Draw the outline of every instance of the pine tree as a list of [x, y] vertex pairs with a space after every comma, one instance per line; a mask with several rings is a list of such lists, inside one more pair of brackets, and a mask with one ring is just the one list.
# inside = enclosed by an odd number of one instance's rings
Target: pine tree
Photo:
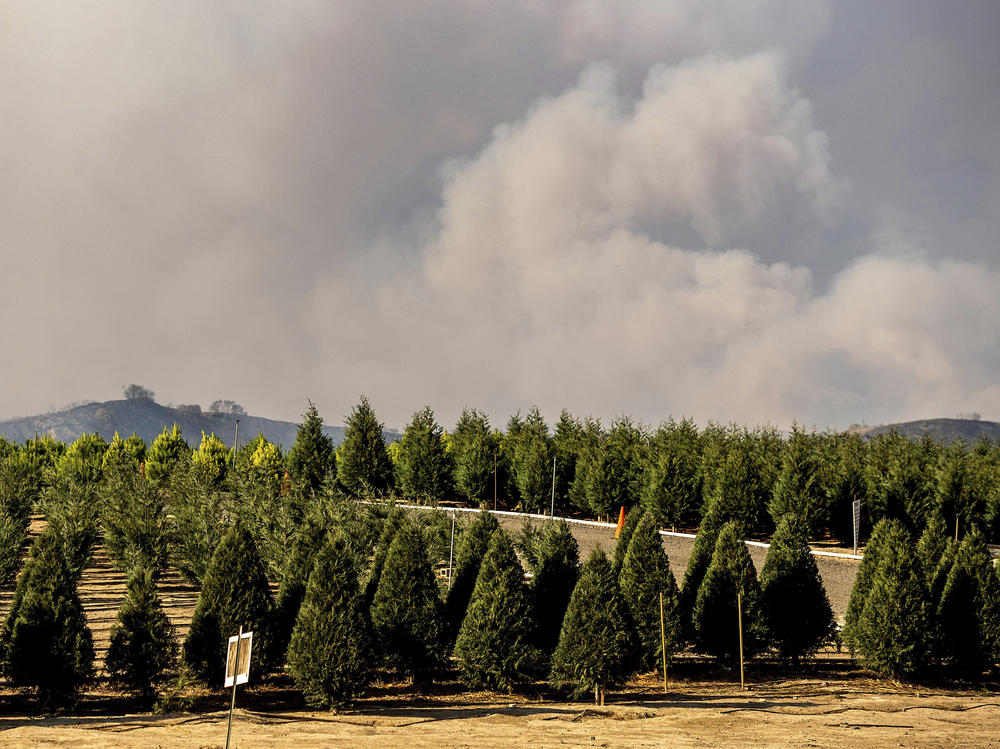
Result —
[[927, 660], [928, 603], [927, 592], [912, 537], [899, 523], [893, 523], [887, 529], [878, 554], [878, 564], [860, 616], [852, 629], [852, 648], [855, 655], [864, 667], [886, 676], [897, 678], [914, 676]]
[[737, 520], [748, 533], [765, 527], [770, 518], [765, 509], [772, 495], [767, 473], [767, 462], [764, 453], [767, 442], [767, 436], [744, 431], [741, 435], [728, 440], [729, 449], [722, 460], [715, 478], [710, 501], [719, 505], [719, 509], [727, 520]]
[[232, 453], [214, 433], [207, 435], [202, 431], [202, 440], [198, 449], [193, 452], [191, 456], [192, 467], [201, 482], [214, 488], [222, 487], [227, 478], [232, 460]]
[[587, 474], [586, 495], [591, 511], [600, 516], [611, 516], [623, 506], [629, 508], [638, 503], [642, 484], [642, 466], [645, 436], [640, 428], [636, 427], [628, 417], [622, 417], [613, 423], [606, 436], [600, 441]]
[[707, 511], [697, 532], [681, 586], [678, 605], [684, 641], [691, 641], [694, 635], [692, 618], [698, 593], [707, 570], [710, 565], [718, 536], [724, 524], [724, 520], [718, 503], [712, 503]]
[[940, 516], [932, 516], [920, 537], [917, 546], [917, 552], [925, 575], [925, 579], [930, 589], [935, 570], [947, 550], [949, 539], [945, 532], [944, 522]]
[[190, 460], [191, 449], [183, 437], [180, 429], [174, 424], [172, 431], [168, 432], [166, 428], [152, 443], [146, 456], [145, 471], [147, 478], [155, 484], [162, 485], [168, 482], [178, 465], [182, 465]]
[[537, 644], [544, 653], [550, 654], [557, 645], [562, 624], [569, 601], [578, 580], [580, 571], [579, 548], [567, 522], [562, 520], [544, 523], [536, 549], [536, 562], [530, 590], [531, 594]]
[[569, 688], [576, 698], [592, 690], [595, 694], [595, 701], [608, 688], [621, 683], [628, 678], [635, 646], [634, 628], [609, 561], [598, 547], [591, 554], [583, 568], [569, 603], [556, 649], [553, 655], [550, 682], [557, 688]]
[[412, 420], [405, 429], [400, 443], [399, 458], [396, 474], [404, 496], [425, 501], [435, 501], [449, 498], [454, 492], [452, 481], [453, 465], [451, 456], [446, 450], [442, 428], [436, 423], [433, 411], [428, 406], [413, 414]]
[[815, 435], [809, 435], [794, 424], [787, 448], [782, 457], [781, 466], [768, 508], [771, 517], [776, 525], [787, 514], [792, 513], [805, 519], [807, 532], [811, 537], [829, 525], [829, 513], [828, 500], [821, 482], [821, 462]]
[[532, 407], [514, 439], [513, 462], [514, 476], [521, 507], [526, 511], [538, 511], [548, 506], [551, 492], [552, 458], [552, 446], [548, 428], [538, 408]]
[[371, 495], [380, 496], [390, 492], [394, 484], [393, 474], [382, 431], [383, 427], [377, 419], [374, 410], [365, 396], [361, 396], [360, 402], [346, 419], [346, 427], [344, 439], [337, 452], [337, 480], [347, 492], [355, 496]]
[[135, 434], [126, 439], [122, 439], [116, 430], [110, 444], [104, 454], [102, 460], [102, 473], [106, 481], [115, 474], [138, 472], [145, 461], [146, 449], [143, 440]]
[[834, 626], [833, 613], [819, 574], [817, 564], [807, 542], [807, 525], [803, 518], [790, 514], [781, 519], [767, 554], [761, 577], [762, 610], [767, 631], [781, 658], [796, 662], [801, 658], [815, 653], [832, 634]]
[[691, 418], [676, 422], [671, 419], [658, 430], [650, 441], [649, 455], [643, 479], [641, 499], [643, 508], [653, 513], [656, 522], [674, 527], [694, 521], [697, 515], [702, 493], [702, 477], [700, 467], [700, 451], [698, 430]]
[[[638, 668], [643, 671], [661, 670], [663, 662], [663, 640], [666, 639], [666, 655], [669, 659], [682, 642], [678, 608], [679, 590], [652, 513], [645, 512], [632, 534], [620, 572], [620, 587], [636, 628], [639, 647], [637, 661]], [[661, 634], [661, 594], [663, 613], [663, 631]]]
[[737, 666], [739, 657], [738, 634], [739, 627], [738, 596], [742, 612], [743, 652], [745, 658], [753, 658], [767, 642], [761, 611], [761, 592], [752, 560], [746, 547], [737, 521], [730, 521], [720, 530], [711, 561], [698, 592], [693, 613], [694, 642], [698, 651], [712, 655], [724, 663]]
[[151, 707], [155, 699], [157, 686], [163, 682], [176, 661], [177, 649], [173, 628], [162, 609], [157, 593], [154, 572], [150, 568], [137, 567], [129, 579], [126, 596], [118, 612], [117, 620], [110, 632], [110, 643], [105, 662], [105, 667], [113, 684], [138, 693], [143, 704]]
[[24, 549], [27, 542], [33, 491], [31, 476], [26, 464], [11, 447], [7, 453], [0, 457], [0, 587], [6, 587], [14, 582], [22, 561]]
[[283, 659], [291, 638], [294, 626], [304, 598], [309, 578], [316, 562], [317, 554], [327, 545], [328, 531], [318, 518], [310, 517], [298, 533], [292, 545], [277, 596], [273, 621], [273, 637], [276, 656]]
[[19, 578], [10, 610], [0, 637], [4, 650], [4, 669], [13, 686], [34, 688], [44, 710], [73, 705], [81, 688], [92, 676], [93, 656], [92, 639], [76, 589], [77, 576], [68, 563], [61, 540], [52, 531], [45, 531], [33, 544], [29, 558]]
[[136, 464], [118, 464], [106, 472], [105, 480], [106, 484], [104, 500], [101, 507], [101, 517], [104, 530], [104, 547], [115, 567], [124, 572], [131, 572], [137, 565], [151, 570], [156, 577], [167, 564], [170, 538], [168, 515], [164, 490], [147, 479]]
[[587, 495], [587, 487], [590, 480], [590, 471], [594, 469], [601, 443], [604, 438], [604, 433], [599, 420], [588, 417], [584, 420], [575, 462], [573, 479], [569, 488], [569, 501], [572, 506], [585, 513], [590, 513], [591, 509]]
[[972, 460], [964, 443], [958, 440], [942, 452], [936, 469], [933, 475], [933, 515], [940, 517], [947, 528], [954, 532], [959, 530], [963, 533], [972, 528], [979, 528], [982, 524], [985, 506], [984, 498], [974, 491], [974, 480], [971, 469]]
[[898, 530], [898, 522], [890, 519], [883, 519], [876, 524], [863, 553], [863, 557], [859, 565], [846, 611], [842, 633], [844, 641], [853, 652], [854, 646], [854, 630], [863, 610], [872, 585], [874, 580], [885, 539], [891, 530]]
[[446, 652], [446, 627], [443, 606], [439, 596], [437, 583], [428, 560], [421, 532], [411, 524], [405, 524], [396, 534], [390, 546], [385, 565], [371, 608], [371, 615], [374, 637], [386, 664], [409, 675], [416, 685], [430, 680], [437, 669], [443, 665]]
[[615, 574], [619, 574], [632, 537], [635, 530], [644, 515], [644, 511], [640, 506], [635, 506], [628, 510], [622, 529], [616, 542], [612, 557], [612, 567]]
[[358, 584], [358, 577], [351, 554], [343, 538], [338, 534], [333, 537], [327, 536], [327, 541], [316, 557], [292, 634], [288, 652], [289, 671], [309, 704], [320, 707], [336, 707], [348, 703], [360, 693], [366, 683], [369, 643], [362, 597]]
[[315, 495], [331, 475], [336, 475], [336, 470], [333, 441], [323, 432], [323, 421], [313, 401], [309, 401], [307, 410], [303, 415], [303, 420], [297, 432], [296, 439], [287, 456], [287, 464], [290, 477], [300, 491], [308, 495]]
[[942, 657], [964, 678], [978, 679], [992, 661], [992, 644], [987, 623], [987, 580], [993, 576], [991, 556], [980, 534], [974, 531], [966, 536], [959, 545], [939, 601], [931, 600], [932, 607], [936, 602], [935, 618], [940, 628]]
[[454, 481], [457, 491], [470, 502], [484, 507], [494, 492], [495, 473], [499, 448], [499, 439], [491, 432], [489, 421], [485, 413], [474, 409], [464, 408], [452, 436], [452, 453], [454, 457]]
[[205, 575], [184, 648], [185, 660], [199, 678], [213, 686], [220, 686], [228, 638], [235, 635], [240, 627], [254, 632], [254, 652], [260, 656], [255, 660], [260, 671], [266, 673], [274, 656], [268, 625], [271, 619], [273, 606], [265, 570], [253, 536], [242, 520], [238, 522], [226, 532], [215, 552]]
[[452, 631], [456, 632], [465, 616], [467, 607], [484, 557], [488, 549], [492, 535], [500, 528], [494, 516], [482, 510], [462, 534], [458, 548], [452, 583], [447, 595], [445, 608]]
[[[215, 550], [238, 513], [233, 496], [226, 487], [217, 485], [203, 472], [195, 469], [192, 463], [177, 466], [163, 490], [166, 494], [167, 508], [173, 519], [169, 534], [171, 563], [190, 581], [200, 585], [204, 578]], [[147, 480], [151, 487], [156, 490], [163, 485]], [[229, 474], [231, 478], [239, 471], [234, 470]]]
[[381, 533], [375, 549], [375, 554], [365, 583], [363, 595], [365, 611], [369, 611], [379, 584], [387, 555], [393, 539], [398, 531], [406, 522], [406, 517], [400, 509], [394, 507], [390, 512], [383, 523]]
[[467, 612], [457, 636], [455, 651], [464, 684], [471, 689], [487, 689], [497, 691], [512, 691], [515, 685], [529, 679], [539, 661], [539, 653], [534, 645], [528, 591], [524, 581], [524, 574], [509, 537], [502, 529], [492, 534], [488, 551], [484, 557]]
[[100, 502], [97, 484], [80, 482], [75, 479], [59, 480], [44, 490], [43, 505], [48, 526], [62, 545], [63, 553], [74, 579], [78, 580], [90, 562], [93, 549], [99, 535], [99, 514]]
[[67, 447], [66, 451], [56, 461], [55, 465], [57, 481], [84, 484], [96, 484], [101, 480], [103, 459], [108, 446], [107, 442], [97, 433], [82, 435]]

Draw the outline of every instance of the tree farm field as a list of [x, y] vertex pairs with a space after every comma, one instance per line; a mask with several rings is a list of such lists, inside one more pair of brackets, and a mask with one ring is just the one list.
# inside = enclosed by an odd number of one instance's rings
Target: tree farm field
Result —
[[[404, 683], [373, 683], [351, 708], [337, 712], [308, 709], [288, 677], [277, 677], [238, 691], [232, 746], [322, 746], [383, 747], [498, 746], [689, 747], [1000, 747], [1000, 704], [995, 685], [966, 690], [929, 685], [895, 684], [857, 669], [844, 654], [829, 646], [811, 663], [792, 670], [764, 657], [746, 664], [746, 689], [740, 689], [739, 674], [719, 669], [711, 660], [684, 654], [671, 665], [666, 694], [659, 676], [643, 674], [608, 694], [605, 706], [566, 701], [541, 683], [514, 695], [467, 691], [457, 680], [438, 682], [422, 693]], [[65, 746], [72, 747], [224, 747], [230, 692], [188, 688], [173, 712], [141, 713], [131, 699], [110, 689], [102, 669], [111, 626], [125, 591], [125, 575], [113, 569], [99, 547], [80, 584], [80, 593], [95, 643], [97, 678], [72, 714], [39, 717], [30, 697], [0, 681], [0, 745], [7, 747]], [[158, 583], [163, 606], [181, 639], [186, 633], [199, 591], [171, 568]], [[817, 561], [836, 616], [843, 616], [856, 567], [854, 561], [822, 557]], [[572, 529], [584, 554], [597, 545], [611, 552], [615, 542], [609, 529], [575, 524]], [[674, 569], [684, 569], [692, 539], [668, 537], [664, 543]], [[510, 533], [520, 529], [521, 519], [506, 517], [500, 521]], [[765, 549], [751, 547], [755, 564], [760, 570]], [[0, 614], [10, 606], [11, 592], [0, 593]]]

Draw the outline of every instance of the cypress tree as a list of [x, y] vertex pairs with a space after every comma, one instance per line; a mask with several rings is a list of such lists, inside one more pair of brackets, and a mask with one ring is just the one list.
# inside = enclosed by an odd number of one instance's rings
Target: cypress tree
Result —
[[384, 661], [390, 666], [408, 674], [415, 685], [430, 680], [435, 672], [444, 662], [447, 643], [444, 613], [435, 578], [429, 563], [421, 532], [414, 525], [407, 523], [398, 530], [390, 546], [385, 565], [371, 608], [371, 616], [375, 640], [381, 649]]
[[20, 576], [8, 616], [0, 636], [4, 651], [4, 669], [13, 687], [34, 687], [44, 710], [73, 705], [79, 691], [91, 677], [93, 669], [93, 644], [76, 588], [77, 575], [69, 565], [60, 539], [52, 531], [45, 531], [33, 544], [29, 558]]
[[515, 685], [527, 680], [539, 661], [539, 653], [534, 645], [528, 591], [524, 581], [524, 573], [509, 536], [501, 529], [493, 533], [488, 550], [483, 560], [467, 612], [457, 636], [455, 651], [464, 685], [472, 689], [487, 689], [497, 691], [512, 691]]
[[584, 566], [569, 603], [557, 646], [553, 655], [550, 682], [557, 688], [569, 688], [576, 698], [594, 690], [595, 699], [608, 688], [620, 683], [628, 678], [635, 646], [634, 627], [608, 559], [600, 548], [596, 548], [591, 554]]
[[343, 538], [338, 535], [330, 537], [317, 555], [294, 627], [288, 651], [289, 672], [309, 704], [320, 707], [335, 707], [348, 703], [360, 693], [366, 682], [369, 643], [362, 597], [352, 556]]
[[494, 491], [494, 475], [499, 449], [499, 439], [491, 431], [488, 417], [481, 411], [465, 408], [458, 421], [452, 439], [452, 454], [454, 458], [454, 481], [457, 491], [470, 502], [484, 507]]
[[914, 675], [927, 660], [928, 601], [924, 578], [911, 536], [901, 525], [894, 523], [887, 530], [878, 555], [878, 564], [860, 616], [852, 629], [852, 644], [855, 655], [863, 666], [886, 676], [897, 678]]
[[326, 529], [318, 518], [311, 517], [300, 530], [292, 546], [278, 592], [273, 621], [273, 635], [275, 654], [283, 658], [288, 647], [292, 632], [302, 604], [310, 575], [316, 562], [317, 554], [325, 547], [328, 534]]
[[700, 452], [698, 431], [692, 419], [685, 419], [678, 423], [672, 419], [656, 432], [650, 442], [649, 457], [643, 481], [641, 499], [643, 507], [653, 513], [657, 524], [667, 524], [674, 528], [683, 523], [691, 522], [696, 519], [702, 492], [702, 476], [700, 468]]
[[291, 479], [302, 492], [308, 495], [313, 495], [318, 492], [330, 475], [334, 475], [336, 471], [333, 442], [323, 431], [323, 421], [315, 405], [309, 400], [307, 410], [303, 415], [303, 420], [297, 432], [296, 439], [287, 456], [287, 465]]
[[936, 515], [930, 518], [917, 544], [917, 551], [925, 577], [927, 583], [930, 588], [935, 571], [939, 563], [944, 556], [950, 540], [946, 534], [943, 519]]
[[741, 594], [744, 657], [751, 658], [759, 652], [766, 640], [760, 606], [761, 593], [753, 563], [742, 537], [737, 521], [730, 521], [720, 530], [711, 561], [698, 592], [693, 613], [694, 642], [697, 649], [731, 665], [739, 665], [737, 593]]
[[[662, 670], [663, 658], [663, 639], [665, 639], [668, 659], [676, 652], [681, 641], [681, 631], [678, 608], [679, 590], [652, 513], [645, 512], [634, 531], [620, 571], [620, 587], [636, 628], [638, 643], [637, 665], [641, 671]], [[661, 637], [660, 597], [662, 593], [663, 600], [664, 628], [665, 638]]]
[[588, 417], [584, 421], [579, 440], [572, 481], [569, 488], [569, 503], [584, 513], [590, 513], [591, 509], [587, 495], [587, 487], [590, 481], [590, 474], [595, 465], [601, 443], [604, 437], [604, 433], [599, 420]]
[[829, 524], [828, 500], [822, 484], [820, 472], [821, 462], [815, 435], [808, 435], [795, 424], [781, 460], [781, 466], [774, 488], [773, 494], [767, 509], [776, 525], [786, 514], [791, 513], [802, 517], [806, 523], [807, 535], [815, 535]]
[[398, 531], [406, 523], [406, 517], [400, 509], [394, 507], [385, 519], [379, 539], [376, 546], [374, 558], [365, 584], [363, 596], [365, 611], [369, 610], [379, 584], [387, 555], [393, 539]]
[[450, 497], [454, 490], [452, 480], [453, 467], [452, 456], [446, 449], [442, 429], [437, 423], [429, 406], [413, 414], [412, 420], [405, 429], [400, 443], [398, 463], [396, 473], [402, 491], [405, 496], [420, 500], [434, 501]]
[[806, 520], [794, 515], [786, 515], [779, 523], [766, 557], [761, 577], [762, 610], [770, 641], [782, 658], [797, 662], [800, 658], [815, 653], [832, 634], [834, 626], [833, 613], [819, 574], [815, 559], [808, 546]]
[[988, 577], [994, 576], [989, 551], [977, 531], [967, 535], [959, 545], [940, 598], [936, 603], [936, 618], [940, 631], [941, 655], [963, 678], [978, 679], [992, 661], [992, 643], [986, 620], [990, 614], [987, 610], [988, 597], [986, 591]]
[[344, 439], [337, 452], [337, 473], [338, 481], [348, 493], [356, 496], [383, 495], [391, 491], [394, 483], [392, 466], [387, 452], [383, 432], [383, 426], [378, 420], [374, 410], [366, 397], [361, 395], [360, 402], [346, 418], [346, 427]]
[[863, 557], [858, 567], [847, 608], [842, 632], [843, 638], [850, 649], [854, 651], [854, 630], [862, 612], [874, 580], [885, 539], [891, 530], [898, 530], [898, 522], [884, 517], [874, 527], [870, 538], [864, 549]]
[[538, 408], [533, 406], [513, 439], [513, 470], [516, 487], [522, 509], [526, 511], [538, 511], [549, 505], [552, 469], [552, 446], [548, 428]]
[[616, 421], [598, 445], [587, 473], [586, 495], [591, 511], [600, 516], [614, 515], [622, 506], [629, 508], [638, 503], [642, 482], [642, 465], [644, 436], [641, 429], [637, 428], [627, 416]]
[[117, 620], [110, 633], [110, 644], [104, 664], [113, 684], [138, 693], [143, 704], [148, 707], [154, 703], [157, 685], [163, 682], [168, 671], [172, 669], [176, 660], [177, 650], [173, 628], [162, 609], [157, 593], [154, 572], [150, 568], [137, 567], [129, 579], [126, 596], [118, 612]]
[[690, 641], [693, 637], [693, 624], [692, 619], [697, 595], [712, 558], [718, 536], [724, 522], [718, 502], [713, 502], [706, 513], [697, 532], [681, 586], [678, 604], [683, 640]]
[[570, 598], [578, 580], [580, 569], [579, 548], [566, 520], [546, 523], [543, 527], [536, 550], [537, 554], [534, 576], [531, 583], [531, 593], [537, 645], [545, 653], [551, 653], [557, 645], [563, 620]]
[[445, 606], [447, 617], [453, 632], [457, 630], [465, 616], [467, 607], [479, 574], [481, 563], [488, 549], [492, 535], [500, 528], [494, 516], [483, 510], [476, 517], [470, 525], [462, 534], [458, 549], [451, 587], [448, 592]]
[[238, 520], [224, 535], [209, 564], [184, 646], [184, 659], [199, 678], [213, 686], [220, 686], [228, 638], [235, 635], [240, 627], [254, 632], [254, 650], [258, 655], [258, 669], [266, 673], [275, 654], [268, 626], [271, 619], [273, 604], [264, 567], [253, 536], [242, 520]]
[[636, 528], [639, 524], [644, 514], [643, 508], [636, 506], [628, 510], [623, 525], [622, 530], [616, 543], [612, 557], [612, 567], [615, 574], [619, 574], [631, 540], [634, 532]]
[[564, 408], [553, 430], [552, 448], [556, 459], [555, 470], [555, 502], [556, 514], [568, 510], [570, 489], [575, 475], [577, 457], [582, 449], [583, 433], [583, 425]]
[[941, 601], [948, 578], [955, 561], [959, 546], [949, 537], [943, 550], [938, 558], [925, 562], [918, 545], [918, 551], [928, 593], [928, 624], [927, 639], [928, 661], [937, 664], [942, 663], [945, 657], [945, 639], [943, 623], [939, 615], [938, 603]]

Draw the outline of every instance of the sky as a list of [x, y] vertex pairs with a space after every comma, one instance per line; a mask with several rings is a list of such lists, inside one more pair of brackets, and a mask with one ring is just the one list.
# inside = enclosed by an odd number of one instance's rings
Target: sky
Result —
[[551, 422], [563, 409], [609, 421], [624, 413], [652, 426], [669, 417], [822, 429], [977, 412], [1000, 421], [1000, 155], [1000, 6], [996, 2], [761, 0], [307, 0], [105, 0], [97, 2], [6, 0], [0, 4], [0, 419], [35, 414], [73, 402], [121, 398], [122, 386], [139, 382], [173, 405], [234, 399], [255, 415], [298, 421], [310, 398], [328, 423], [339, 424], [364, 392], [388, 427], [400, 428], [425, 404], [450, 428], [465, 405], [485, 410], [496, 426], [536, 404]]

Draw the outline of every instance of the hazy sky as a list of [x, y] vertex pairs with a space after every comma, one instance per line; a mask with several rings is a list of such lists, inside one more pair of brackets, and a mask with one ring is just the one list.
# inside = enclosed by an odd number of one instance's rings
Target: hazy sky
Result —
[[0, 297], [2, 301], [0, 417], [24, 416], [74, 401], [118, 398], [124, 384], [139, 382], [174, 404], [233, 398], [254, 414], [296, 420], [310, 397], [333, 424], [366, 392], [386, 425], [400, 427], [425, 403], [450, 427], [464, 404], [485, 409], [498, 425], [536, 403], [551, 420], [563, 408], [608, 419], [625, 412], [652, 425], [667, 417], [831, 427], [970, 412], [1000, 419], [1000, 5], [994, 1], [629, 0], [296, 0], [113, 0], [68, 2], [0, 1]]

